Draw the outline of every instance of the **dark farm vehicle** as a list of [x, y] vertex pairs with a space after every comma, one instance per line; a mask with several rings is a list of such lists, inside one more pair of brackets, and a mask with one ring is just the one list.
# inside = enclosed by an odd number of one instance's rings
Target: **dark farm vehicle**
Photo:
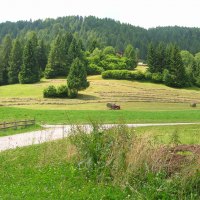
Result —
[[113, 103], [107, 103], [107, 107], [111, 109], [112, 110], [120, 110], [120, 106]]

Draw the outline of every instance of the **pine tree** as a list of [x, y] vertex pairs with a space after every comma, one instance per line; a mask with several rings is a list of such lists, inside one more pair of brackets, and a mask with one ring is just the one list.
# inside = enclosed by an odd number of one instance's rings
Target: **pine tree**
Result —
[[2, 59], [3, 61], [2, 54], [2, 48], [0, 45], [0, 85], [4, 84], [3, 83], [3, 70]]
[[11, 53], [12, 45], [12, 40], [10, 36], [11, 35], [6, 35], [3, 40], [1, 52], [0, 69], [0, 85], [3, 85], [8, 84], [8, 76], [9, 62], [9, 58]]
[[73, 39], [73, 35], [69, 32], [67, 32], [62, 38], [63, 44], [62, 49], [63, 47], [63, 60], [64, 58], [63, 62], [65, 62], [66, 70], [65, 76], [66, 75], [68, 75], [70, 69], [71, 63], [69, 60], [69, 53], [68, 55], [69, 49]]
[[185, 86], [189, 83], [188, 82], [185, 70], [181, 56], [179, 48], [175, 45], [174, 45], [172, 49], [170, 61], [170, 68], [169, 68], [167, 76], [163, 79], [165, 79], [164, 81], [166, 85], [174, 87], [178, 87], [180, 88]]
[[37, 48], [35, 40], [35, 35], [32, 36], [26, 43], [25, 48], [24, 46], [23, 57], [23, 64], [21, 70], [19, 74], [19, 82], [23, 84], [34, 83], [38, 82], [40, 79], [40, 74], [38, 65], [37, 60], [37, 54], [36, 52]]
[[156, 73], [158, 72], [162, 73], [166, 65], [165, 49], [166, 49], [164, 44], [161, 41], [161, 44], [160, 42], [156, 48], [155, 53], [155, 63], [154, 65]]
[[73, 93], [77, 94], [79, 90], [83, 90], [89, 87], [89, 82], [87, 80], [87, 76], [86, 69], [84, 65], [79, 58], [75, 58], [73, 62], [71, 67], [70, 70], [69, 74], [67, 78], [67, 82], [69, 90], [69, 91], [73, 91]]
[[169, 44], [166, 46], [165, 53], [165, 67], [164, 68], [168, 70], [170, 70], [171, 62], [171, 57], [173, 46], [173, 44]]
[[181, 82], [183, 81], [184, 83], [185, 79], [185, 71], [182, 59], [181, 57], [179, 48], [175, 45], [173, 51], [172, 50], [171, 65], [171, 70], [173, 74], [177, 76], [177, 82], [183, 83]]
[[151, 42], [148, 46], [147, 61], [147, 65], [148, 63], [149, 70], [151, 73], [155, 73], [156, 72], [155, 65], [156, 61], [155, 50], [152, 43]]
[[58, 34], [55, 40], [56, 41], [52, 41], [51, 46], [50, 52], [48, 57], [48, 61], [45, 69], [45, 77], [48, 78], [54, 78], [60, 74], [60, 70], [61, 71], [63, 70], [59, 68], [61, 68], [61, 64], [60, 60], [62, 48], [61, 47], [62, 40], [61, 42], [61, 36], [59, 35]]
[[89, 52], [91, 53], [95, 50], [94, 49], [101, 47], [100, 46], [98, 42], [97, 39], [93, 39], [93, 40], [89, 42], [88, 47]]
[[11, 84], [18, 83], [19, 81], [18, 77], [22, 64], [22, 49], [21, 44], [19, 40], [20, 39], [16, 39], [13, 44], [13, 47], [12, 48], [10, 57], [9, 62], [10, 65], [8, 73], [8, 82]]
[[38, 66], [42, 72], [44, 71], [47, 63], [47, 50], [45, 44], [43, 40], [39, 41], [39, 44], [37, 48], [37, 58]]
[[45, 77], [48, 78], [53, 78], [57, 76], [66, 76], [69, 70], [69, 66], [71, 66], [71, 61], [69, 64], [68, 57], [68, 52], [71, 35], [67, 35], [61, 36], [60, 34], [56, 37], [55, 41], [52, 42], [50, 52], [48, 58], [47, 67], [46, 65], [45, 72]]
[[75, 38], [74, 37], [70, 45], [68, 52], [68, 64], [70, 65], [72, 64], [74, 59], [77, 58], [82, 59], [83, 56], [82, 51], [80, 46]]

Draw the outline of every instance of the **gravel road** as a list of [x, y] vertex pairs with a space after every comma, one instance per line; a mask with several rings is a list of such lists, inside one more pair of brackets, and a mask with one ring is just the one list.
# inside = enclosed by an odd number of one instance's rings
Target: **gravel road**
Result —
[[[45, 130], [31, 132], [7, 136], [0, 137], [0, 151], [4, 151], [9, 149], [13, 149], [19, 147], [27, 146], [35, 144], [38, 144], [58, 139], [61, 139], [68, 136], [72, 131], [76, 125], [46, 125], [44, 126]], [[125, 124], [129, 127], [138, 127], [157, 126], [168, 126], [181, 125], [185, 125], [200, 124], [200, 123], [160, 123], [156, 124]], [[92, 129], [91, 125], [82, 125], [78, 127], [82, 127], [85, 131], [90, 132]], [[107, 129], [118, 125], [114, 124], [108, 124], [102, 126], [102, 129]]]

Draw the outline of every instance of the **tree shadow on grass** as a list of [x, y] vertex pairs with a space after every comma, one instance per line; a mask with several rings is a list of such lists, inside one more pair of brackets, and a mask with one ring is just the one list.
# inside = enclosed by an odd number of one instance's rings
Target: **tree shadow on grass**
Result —
[[184, 89], [191, 91], [200, 91], [200, 88], [198, 87], [193, 86], [191, 87], [185, 87]]
[[77, 99], [82, 100], [96, 100], [100, 99], [100, 98], [93, 95], [82, 94], [78, 94]]

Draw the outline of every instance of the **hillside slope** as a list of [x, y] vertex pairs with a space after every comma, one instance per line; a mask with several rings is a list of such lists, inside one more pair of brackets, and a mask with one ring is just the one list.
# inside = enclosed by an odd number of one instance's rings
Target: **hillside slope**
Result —
[[193, 53], [196, 53], [200, 51], [200, 28], [174, 27], [164, 27], [152, 28], [148, 30], [128, 24], [123, 23], [107, 18], [101, 19], [91, 16], [84, 18], [80, 16], [69, 16], [65, 17], [60, 17], [56, 19], [51, 19], [31, 21], [6, 22], [0, 24], [0, 42], [6, 34], [10, 34], [13, 38], [18, 37], [22, 39], [26, 38], [28, 32], [32, 31], [36, 31], [39, 39], [43, 39], [49, 44], [55, 38], [57, 34], [65, 31], [69, 31], [73, 33], [78, 34], [83, 41], [86, 48], [89, 49], [94, 41], [101, 47], [110, 45], [115, 47], [119, 51], [123, 51], [126, 46], [130, 43], [139, 49], [139, 53], [141, 58], [146, 58], [147, 50], [147, 46], [149, 42], [157, 43], [162, 41], [166, 43], [177, 43], [181, 49], [188, 50]]

